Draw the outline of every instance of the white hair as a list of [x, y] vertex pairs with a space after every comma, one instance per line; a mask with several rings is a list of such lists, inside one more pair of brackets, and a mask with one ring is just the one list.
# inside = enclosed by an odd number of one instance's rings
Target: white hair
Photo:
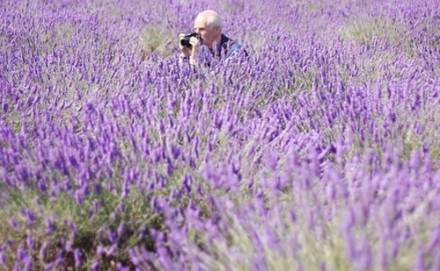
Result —
[[211, 14], [207, 16], [207, 25], [211, 28], [216, 27], [214, 26], [219, 26], [221, 30], [223, 28], [223, 24], [221, 19], [220, 16], [216, 15], [218, 16], [212, 15]]
[[200, 16], [202, 16], [206, 18], [207, 26], [212, 29], [213, 27], [218, 26], [219, 26], [221, 30], [223, 27], [223, 23], [220, 16], [214, 11], [212, 10], [206, 10], [198, 14], [198, 18]]

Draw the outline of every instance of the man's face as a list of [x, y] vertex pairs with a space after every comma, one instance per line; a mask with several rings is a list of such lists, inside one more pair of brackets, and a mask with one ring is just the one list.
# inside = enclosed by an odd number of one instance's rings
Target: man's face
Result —
[[197, 17], [194, 23], [194, 31], [199, 34], [200, 37], [203, 43], [204, 44], [211, 48], [211, 45], [212, 47], [214, 41], [218, 38], [219, 28], [220, 27], [209, 27], [207, 23], [207, 19], [203, 16], [198, 16], [200, 17]]

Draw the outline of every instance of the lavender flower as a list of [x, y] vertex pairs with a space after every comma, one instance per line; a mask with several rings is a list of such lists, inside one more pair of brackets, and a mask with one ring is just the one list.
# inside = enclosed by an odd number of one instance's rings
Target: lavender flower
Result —
[[[440, 218], [439, 127], [440, 119], [438, 41], [439, 9], [436, 1], [374, 1], [357, 5], [349, 1], [275, 1], [249, 0], [245, 6], [239, 1], [169, 1], [164, 5], [145, 5], [140, 1], [113, 1], [110, 6], [95, 0], [86, 2], [4, 0], [0, 12], [0, 201], [0, 218], [7, 222], [0, 232], [0, 267], [7, 260], [7, 268], [18, 270], [38, 268], [49, 270], [66, 265], [65, 269], [202, 270], [268, 269], [272, 270], [391, 269], [437, 270], [440, 262], [438, 224]], [[225, 33], [244, 45], [249, 57], [237, 55], [224, 61], [208, 55], [212, 66], [198, 69], [179, 64], [175, 36], [188, 30], [197, 11], [202, 9], [207, 3], [223, 17]]]

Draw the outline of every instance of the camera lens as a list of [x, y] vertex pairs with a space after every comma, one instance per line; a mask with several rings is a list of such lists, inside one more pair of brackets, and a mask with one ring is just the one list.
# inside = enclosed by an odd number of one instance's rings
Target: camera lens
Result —
[[180, 42], [181, 45], [185, 47], [189, 47], [190, 45], [189, 40], [187, 39], [182, 39]]
[[198, 34], [194, 32], [195, 33], [191, 33], [183, 37], [180, 41], [181, 46], [186, 47], [190, 47], [192, 46], [189, 41], [191, 37], [197, 37], [198, 39]]

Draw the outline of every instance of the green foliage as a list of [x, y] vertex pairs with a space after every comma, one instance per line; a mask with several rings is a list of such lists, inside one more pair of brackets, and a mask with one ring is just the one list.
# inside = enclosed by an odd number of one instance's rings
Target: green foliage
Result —
[[148, 58], [148, 55], [153, 52], [157, 52], [163, 56], [169, 56], [173, 54], [174, 50], [173, 46], [173, 42], [175, 39], [173, 35], [174, 33], [167, 28], [166, 25], [147, 25], [142, 29], [140, 34], [141, 48], [142, 55], [143, 59]]
[[340, 33], [341, 37], [356, 44], [361, 44], [370, 43], [373, 38], [383, 38], [392, 43], [397, 41], [399, 37], [398, 31], [395, 29], [400, 28], [403, 26], [395, 25], [387, 18], [378, 18], [365, 16], [358, 18], [354, 19], [350, 19], [345, 26], [340, 29]]
[[[206, 250], [200, 250], [196, 246], [192, 247], [193, 251], [201, 261], [207, 270], [238, 270], [249, 271], [254, 270], [252, 262], [257, 259], [264, 261], [268, 270], [292, 270], [301, 265], [307, 270], [321, 270], [321, 264], [325, 263], [330, 270], [351, 270], [350, 262], [345, 254], [343, 239], [338, 229], [330, 227], [330, 223], [326, 228], [326, 237], [322, 238], [307, 227], [303, 225], [304, 221], [294, 223], [288, 219], [283, 219], [279, 217], [275, 218], [271, 227], [275, 234], [281, 241], [279, 247], [272, 244], [265, 239], [265, 230], [268, 225], [258, 218], [252, 218], [252, 225], [245, 223], [236, 217], [231, 217], [229, 230], [220, 237], [207, 241], [204, 237], [203, 233], [197, 233], [193, 229], [189, 231], [189, 235], [194, 237], [197, 241], [199, 245], [204, 243]], [[259, 238], [262, 242], [260, 243], [261, 247], [256, 244], [255, 238]], [[297, 251], [292, 251], [293, 243], [296, 243]], [[255, 235], [250, 235], [250, 227], [254, 231]], [[227, 253], [233, 248], [235, 253]], [[334, 223], [333, 227], [337, 227], [336, 219]], [[237, 258], [233, 255], [241, 255]], [[286, 217], [289, 217], [286, 212]]]
[[[21, 243], [25, 243], [26, 237], [23, 233], [28, 232], [32, 234], [35, 244], [31, 251], [35, 255], [36, 267], [43, 265], [42, 259], [38, 258], [38, 252], [44, 240], [49, 242], [50, 246], [49, 253], [55, 254], [59, 250], [63, 251], [64, 247], [56, 242], [61, 238], [71, 240], [73, 247], [80, 249], [86, 266], [94, 259], [99, 259], [104, 266], [110, 266], [112, 261], [128, 262], [128, 257], [125, 248], [141, 244], [150, 250], [154, 250], [154, 242], [148, 234], [140, 240], [138, 234], [140, 228], [153, 228], [161, 230], [163, 226], [161, 214], [155, 213], [150, 207], [147, 195], [138, 189], [132, 188], [128, 197], [121, 198], [114, 192], [103, 189], [98, 193], [92, 191], [80, 204], [66, 192], [60, 192], [53, 198], [35, 189], [27, 188], [21, 189], [2, 186], [2, 202], [3, 206], [0, 210], [0, 217], [5, 223], [0, 229], [0, 242], [5, 242], [8, 238], [13, 237], [14, 242], [7, 252], [9, 258], [12, 262], [15, 257], [15, 249]], [[111, 244], [103, 233], [107, 230], [115, 231], [119, 224], [123, 223], [127, 226], [124, 235], [118, 239], [118, 250], [116, 254], [108, 257], [96, 255], [96, 249], [98, 245], [106, 246]], [[22, 210], [31, 210], [35, 216], [34, 222], [30, 223], [27, 217], [23, 214]], [[49, 216], [53, 218], [52, 232], [47, 230], [46, 220]], [[72, 221], [76, 228], [75, 232], [67, 226], [66, 221]], [[70, 258], [66, 256], [64, 262], [59, 265], [71, 266]], [[18, 225], [14, 228], [11, 223], [13, 218]], [[50, 261], [55, 259], [48, 255], [44, 260]], [[116, 212], [118, 209], [123, 211]]]

